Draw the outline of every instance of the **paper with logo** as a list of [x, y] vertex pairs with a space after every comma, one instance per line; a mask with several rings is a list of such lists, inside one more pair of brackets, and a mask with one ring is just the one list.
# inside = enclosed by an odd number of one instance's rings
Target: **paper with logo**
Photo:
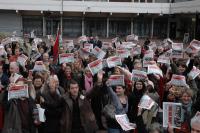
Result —
[[170, 64], [170, 58], [165, 56], [166, 55], [160, 55], [157, 60], [158, 63]]
[[139, 46], [135, 46], [137, 47], [132, 48], [131, 53], [132, 56], [136, 56], [141, 54], [141, 47]]
[[200, 41], [196, 40], [193, 40], [190, 44], [186, 49], [186, 52], [189, 53], [194, 53], [192, 54], [197, 53], [200, 51]]
[[188, 73], [188, 77], [192, 77], [190, 78], [194, 79], [200, 74], [200, 70], [194, 66], [193, 65], [193, 69]]
[[29, 58], [25, 55], [23, 54], [19, 56], [17, 60], [17, 61], [21, 66], [25, 66], [25, 63], [28, 59]]
[[174, 58], [183, 58], [183, 43], [173, 43], [172, 46], [172, 53], [171, 57]]
[[120, 85], [124, 86], [125, 85], [124, 80], [124, 75], [110, 75], [109, 79], [108, 79], [110, 87], [111, 86], [115, 86]]
[[136, 44], [132, 42], [122, 42], [122, 44], [120, 46], [123, 48], [127, 49], [131, 49], [136, 46]]
[[40, 107], [38, 108], [39, 116], [39, 121], [41, 122], [45, 122], [46, 120], [45, 114], [43, 113], [45, 113], [45, 109], [44, 109]]
[[99, 59], [97, 60], [96, 60], [88, 64], [88, 67], [92, 74], [93, 75], [94, 75], [99, 72], [99, 71], [103, 69], [103, 66], [102, 61], [103, 60]]
[[121, 50], [117, 49], [116, 51], [116, 55], [122, 58], [128, 58], [129, 55], [130, 57], [130, 51], [126, 49], [119, 49]]
[[78, 43], [88, 42], [87, 41], [87, 37], [85, 35], [78, 38]]
[[117, 66], [121, 66], [122, 64], [121, 58], [118, 56], [114, 56], [107, 58], [107, 63], [109, 68], [111, 68]]
[[167, 102], [163, 102], [163, 127], [168, 127], [169, 125], [169, 123], [172, 127], [173, 128], [181, 128], [183, 114], [181, 113], [183, 113], [182, 109], [182, 105], [181, 103]]
[[29, 96], [28, 89], [28, 85], [17, 85], [10, 87], [8, 91], [8, 100], [12, 99], [16, 99], [24, 97], [24, 98], [28, 98]]
[[104, 58], [106, 54], [103, 50], [96, 46], [95, 47], [92, 51], [92, 53], [97, 57], [95, 58], [102, 59]]
[[148, 74], [157, 74], [163, 77], [163, 74], [161, 69], [156, 65], [148, 65], [147, 75]]
[[147, 95], [143, 95], [141, 99], [139, 104], [138, 105], [139, 108], [141, 108], [149, 110], [152, 108], [155, 103], [155, 101], [154, 101]]
[[146, 80], [147, 78], [147, 73], [143, 71], [136, 70], [132, 70], [132, 80], [135, 81], [142, 80]]
[[85, 43], [84, 46], [84, 48], [89, 49], [89, 51], [92, 51], [93, 47], [93, 44], [89, 43]]
[[75, 59], [74, 58], [74, 54], [72, 53], [62, 53], [64, 54], [59, 54], [59, 62], [60, 64], [65, 63], [71, 63], [72, 62], [73, 63]]
[[32, 61], [35, 62], [40, 56], [41, 58], [41, 54], [37, 51], [32, 51], [30, 56]]
[[185, 76], [179, 75], [177, 75], [173, 74], [171, 79], [170, 84], [176, 86], [187, 86]]
[[153, 61], [154, 55], [154, 51], [153, 50], [149, 50], [145, 52], [143, 59], [143, 67], [148, 67], [148, 65], [151, 65], [155, 63], [155, 61]]
[[136, 125], [132, 123], [130, 123], [128, 118], [126, 114], [121, 114], [123, 115], [115, 115], [115, 118], [121, 127], [124, 131], [128, 131], [134, 129], [135, 129]]
[[36, 61], [34, 66], [33, 71], [46, 71], [46, 68], [43, 62], [44, 61]]
[[129, 34], [126, 38], [126, 41], [138, 41], [138, 36], [133, 34], [132, 34], [130, 36]]

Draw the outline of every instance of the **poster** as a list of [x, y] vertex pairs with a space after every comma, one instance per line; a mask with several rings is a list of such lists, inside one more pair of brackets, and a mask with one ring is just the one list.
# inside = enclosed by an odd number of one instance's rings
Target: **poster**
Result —
[[124, 75], [110, 75], [109, 79], [108, 79], [110, 87], [111, 86], [115, 86], [120, 85], [124, 86], [125, 85], [124, 80]]
[[128, 58], [129, 55], [130, 57], [130, 51], [126, 49], [120, 49], [122, 50], [117, 49], [116, 51], [116, 55], [122, 58]]
[[19, 56], [18, 57], [17, 61], [21, 66], [25, 66], [26, 60], [27, 62], [28, 58], [26, 55], [22, 54]]
[[143, 71], [136, 70], [132, 70], [132, 80], [135, 81], [142, 80], [146, 80], [147, 78], [147, 73]]
[[103, 69], [103, 66], [102, 61], [103, 60], [99, 59], [97, 60], [96, 60], [88, 64], [88, 67], [92, 74], [93, 75], [94, 75]]
[[114, 56], [107, 58], [107, 63], [109, 68], [111, 68], [117, 66], [121, 66], [122, 64], [121, 58], [117, 56]]
[[139, 108], [141, 108], [149, 110], [152, 108], [155, 103], [148, 95], [143, 95], [138, 105]]
[[141, 47], [139, 46], [135, 46], [137, 47], [132, 48], [131, 53], [132, 56], [136, 56], [141, 54]]
[[121, 127], [124, 131], [128, 131], [136, 128], [136, 125], [132, 123], [130, 123], [128, 118], [126, 114], [121, 114], [123, 115], [115, 115], [115, 118]]
[[182, 104], [180, 103], [167, 102], [163, 102], [163, 127], [168, 127], [169, 123], [172, 127], [173, 128], [180, 128], [181, 126], [182, 121], [183, 117], [182, 119], [183, 114], [181, 113], [183, 113], [182, 108]]
[[72, 53], [62, 53], [64, 54], [59, 54], [59, 62], [60, 64], [65, 63], [73, 63], [75, 61], [74, 56], [74, 54]]
[[170, 84], [176, 86], [187, 86], [185, 76], [173, 74], [171, 79]]
[[190, 44], [186, 49], [187, 54], [188, 53], [190, 53], [194, 54], [199, 52], [200, 50], [200, 41], [196, 40], [193, 40]]
[[151, 65], [155, 63], [153, 59], [154, 57], [154, 51], [153, 50], [149, 50], [145, 52], [143, 59], [143, 67], [148, 67], [148, 65]]
[[173, 43], [172, 46], [172, 53], [171, 57], [174, 58], [183, 58], [183, 43]]
[[188, 73], [188, 77], [190, 77], [194, 80], [200, 73], [200, 70], [194, 66], [193, 65], [193, 69]]
[[34, 66], [33, 71], [46, 71], [46, 68], [43, 62], [44, 61], [36, 61]]
[[91, 52], [93, 48], [93, 44], [89, 43], [85, 43], [84, 46], [84, 48], [89, 49], [89, 52]]
[[163, 74], [161, 69], [156, 65], [148, 65], [147, 74], [157, 74], [163, 77]]
[[106, 54], [103, 50], [96, 46], [92, 51], [92, 52], [96, 57], [98, 59], [103, 59], [104, 58]]
[[16, 99], [24, 97], [27, 98], [29, 97], [28, 89], [28, 85], [16, 85], [11, 87], [10, 87], [8, 91], [8, 100], [12, 99]]

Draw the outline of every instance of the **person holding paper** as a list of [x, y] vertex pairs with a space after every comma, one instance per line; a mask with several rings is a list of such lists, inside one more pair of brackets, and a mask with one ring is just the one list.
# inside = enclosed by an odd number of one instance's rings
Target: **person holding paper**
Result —
[[[31, 97], [27, 98], [25, 97], [21, 97], [17, 99], [12, 99], [8, 100], [8, 93], [5, 93], [5, 96], [3, 100], [5, 112], [5, 116], [4, 127], [2, 131], [2, 133], [34, 133], [36, 132], [36, 128], [35, 125], [39, 122], [35, 119], [34, 118], [34, 111], [33, 111], [36, 106], [34, 103], [33, 99]], [[14, 85], [19, 85], [21, 86], [26, 85], [27, 80], [23, 78], [19, 78], [15, 83], [16, 84], [10, 84], [10, 87]]]
[[190, 121], [192, 113], [191, 109], [192, 107], [192, 98], [193, 94], [192, 90], [187, 88], [183, 88], [181, 91], [180, 102], [182, 103], [183, 115], [184, 115], [183, 118], [184, 118], [181, 125], [181, 129], [175, 129], [175, 132], [178, 133], [186, 133], [190, 132]]
[[[124, 86], [120, 86], [120, 85], [114, 87], [115, 91], [114, 93], [113, 89], [109, 86], [109, 81], [110, 83], [109, 79], [106, 84], [107, 84], [107, 86], [108, 92], [111, 97], [111, 102], [114, 106], [115, 107], [115, 111], [116, 115], [119, 114], [124, 114], [128, 113], [128, 98], [125, 94], [125, 88]], [[107, 118], [108, 133], [124, 133], [124, 132], [120, 126], [115, 119], [109, 118]]]
[[62, 110], [62, 101], [61, 94], [57, 87], [57, 81], [55, 79], [54, 75], [52, 76], [50, 76], [47, 82], [47, 86], [45, 86], [44, 90], [45, 90], [41, 95], [44, 100], [42, 101], [41, 105], [45, 110], [46, 122], [45, 120], [44, 127], [44, 133], [60, 133], [60, 122]]

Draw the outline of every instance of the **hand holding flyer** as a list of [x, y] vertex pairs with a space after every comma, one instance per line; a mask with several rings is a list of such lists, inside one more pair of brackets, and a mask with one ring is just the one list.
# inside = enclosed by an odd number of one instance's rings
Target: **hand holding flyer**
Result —
[[135, 81], [141, 80], [145, 80], [149, 77], [147, 77], [147, 73], [143, 71], [136, 70], [132, 70], [132, 80]]
[[34, 66], [33, 71], [46, 71], [46, 68], [43, 62], [44, 61], [36, 61]]
[[121, 58], [117, 56], [113, 56], [108, 58], [107, 59], [107, 63], [109, 68], [112, 68], [113, 67], [122, 65]]
[[121, 127], [124, 131], [128, 131], [136, 128], [136, 125], [132, 123], [130, 123], [128, 118], [126, 114], [121, 114], [123, 115], [115, 115], [115, 118]]
[[103, 66], [102, 61], [103, 60], [99, 59], [97, 60], [96, 60], [88, 64], [88, 67], [92, 74], [93, 75], [94, 75], [99, 72], [99, 71], [103, 69]]
[[72, 62], [73, 64], [74, 60], [75, 62], [74, 55], [73, 53], [62, 53], [64, 54], [59, 54], [59, 62], [60, 64], [65, 63], [71, 63]]
[[182, 104], [180, 103], [167, 102], [163, 102], [163, 127], [168, 127], [169, 123], [173, 128], [179, 128], [179, 129], [181, 128], [182, 118], [183, 115], [181, 114], [183, 113], [182, 108]]
[[12, 99], [16, 99], [24, 97], [27, 98], [29, 97], [28, 89], [28, 85], [13, 85], [15, 86], [11, 86], [8, 91], [8, 100]]
[[152, 108], [155, 103], [148, 95], [144, 95], [141, 99], [139, 104], [138, 107], [141, 108], [149, 110]]

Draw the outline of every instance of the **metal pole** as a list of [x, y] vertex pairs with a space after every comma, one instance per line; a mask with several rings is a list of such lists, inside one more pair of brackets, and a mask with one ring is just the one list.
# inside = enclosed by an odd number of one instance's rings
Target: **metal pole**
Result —
[[106, 36], [108, 39], [109, 35], [109, 17], [107, 17], [107, 34]]
[[84, 17], [82, 17], [82, 37], [85, 33], [84, 32], [84, 25], [85, 27], [84, 22]]
[[63, 34], [63, 0], [61, 0], [61, 10], [60, 14], [61, 12], [60, 24], [60, 28], [61, 34], [60, 34], [62, 38]]
[[151, 32], [151, 38], [153, 38], [154, 28], [154, 18], [152, 18], [152, 19]]
[[133, 18], [131, 18], [131, 34], [133, 34]]

